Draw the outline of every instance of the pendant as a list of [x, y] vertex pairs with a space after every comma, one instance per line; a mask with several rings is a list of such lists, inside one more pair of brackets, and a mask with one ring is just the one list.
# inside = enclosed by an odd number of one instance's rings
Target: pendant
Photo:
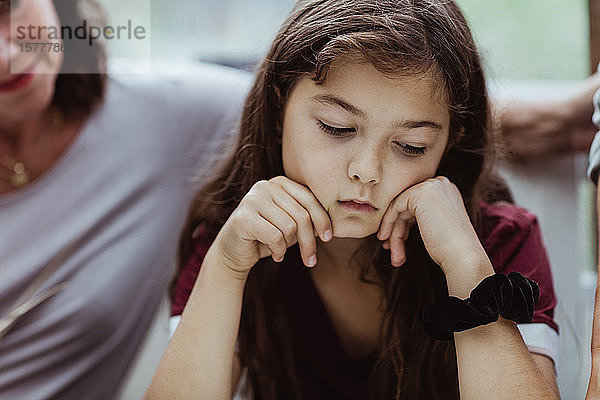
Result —
[[30, 176], [24, 164], [18, 161], [13, 167], [13, 174], [9, 177], [9, 181], [10, 185], [14, 188], [19, 188], [27, 184], [30, 180]]

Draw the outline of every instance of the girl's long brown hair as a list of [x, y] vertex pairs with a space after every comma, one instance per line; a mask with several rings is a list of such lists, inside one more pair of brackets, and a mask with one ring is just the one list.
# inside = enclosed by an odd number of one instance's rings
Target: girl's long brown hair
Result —
[[[448, 147], [436, 174], [446, 176], [459, 188], [472, 221], [480, 236], [482, 229], [478, 219], [479, 201], [488, 197], [488, 189], [495, 180], [488, 174], [492, 142], [488, 132], [489, 114], [487, 93], [480, 59], [466, 22], [455, 3], [447, 0], [308, 0], [298, 2], [278, 33], [267, 55], [258, 68], [254, 84], [246, 100], [240, 124], [238, 140], [220, 168], [196, 195], [180, 240], [180, 271], [191, 250], [194, 232], [201, 223], [212, 239], [255, 182], [284, 174], [281, 157], [282, 111], [295, 83], [308, 76], [318, 83], [325, 82], [330, 62], [342, 57], [369, 62], [385, 75], [396, 76], [427, 74], [435, 78], [448, 103], [450, 115], [450, 138]], [[371, 399], [458, 399], [457, 365], [453, 342], [441, 342], [430, 339], [419, 324], [418, 315], [423, 306], [447, 295], [446, 281], [439, 268], [429, 257], [416, 227], [407, 240], [407, 264], [400, 269], [390, 268], [388, 251], [383, 249], [374, 237], [368, 238], [353, 259], [365, 282], [368, 269], [375, 268], [378, 283], [383, 294], [384, 317], [381, 325], [378, 358], [371, 375], [370, 395]], [[256, 399], [301, 399], [295, 375], [297, 349], [286, 338], [292, 336], [287, 322], [291, 317], [282, 304], [276, 283], [279, 272], [285, 269], [266, 258], [259, 261], [249, 275], [245, 292], [239, 335], [240, 359], [248, 374]], [[493, 193], [507, 200], [503, 191]]]

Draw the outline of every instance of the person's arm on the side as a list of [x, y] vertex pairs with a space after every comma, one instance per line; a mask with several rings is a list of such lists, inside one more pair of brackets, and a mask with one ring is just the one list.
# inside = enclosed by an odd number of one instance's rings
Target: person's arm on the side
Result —
[[584, 81], [580, 89], [570, 97], [562, 100], [534, 101], [514, 101], [503, 104], [495, 103], [496, 124], [506, 144], [518, 159], [525, 160], [531, 160], [548, 155], [581, 151], [587, 151], [594, 137], [596, 130], [592, 121], [593, 105], [592, 100], [594, 93], [600, 86], [600, 73], [596, 73]]
[[600, 399], [600, 284], [597, 283], [595, 295], [595, 300], [593, 322], [591, 345], [591, 371], [588, 388], [586, 396], [586, 400]]
[[[593, 323], [591, 345], [591, 371], [586, 400], [600, 399], [600, 281], [598, 281], [596, 287]], [[600, 215], [600, 193], [598, 193], [597, 208], [598, 215]], [[598, 270], [600, 273], [600, 263], [598, 266]]]

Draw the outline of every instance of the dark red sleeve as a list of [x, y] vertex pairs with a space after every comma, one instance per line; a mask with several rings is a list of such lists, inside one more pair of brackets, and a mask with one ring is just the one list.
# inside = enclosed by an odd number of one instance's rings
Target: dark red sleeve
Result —
[[537, 282], [540, 288], [540, 297], [534, 308], [534, 313], [531, 323], [545, 323], [558, 332], [558, 326], [554, 320], [554, 309], [556, 305], [556, 297], [554, 292], [552, 275], [548, 257], [543, 242], [537, 219], [533, 214], [522, 208], [508, 203], [503, 203], [492, 205], [482, 204], [482, 219], [485, 236], [483, 244], [496, 272], [507, 274], [512, 271], [516, 271]]
[[198, 235], [194, 241], [193, 249], [191, 255], [186, 262], [184, 267], [178, 279], [172, 303], [171, 312], [171, 316], [181, 315], [194, 286], [197, 277], [204, 258], [212, 242], [207, 238], [202, 229], [200, 229]]

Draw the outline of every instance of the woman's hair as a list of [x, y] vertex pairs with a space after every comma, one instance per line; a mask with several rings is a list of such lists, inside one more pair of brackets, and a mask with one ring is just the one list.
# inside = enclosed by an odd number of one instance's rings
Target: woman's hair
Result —
[[[237, 142], [221, 166], [196, 195], [180, 240], [180, 271], [191, 252], [196, 228], [201, 224], [211, 241], [255, 182], [284, 174], [280, 141], [283, 110], [293, 88], [300, 79], [307, 77], [320, 84], [326, 81], [329, 67], [334, 60], [343, 58], [349, 61], [368, 62], [385, 75], [395, 77], [423, 75], [434, 78], [447, 101], [450, 117], [449, 143], [436, 174], [448, 177], [459, 189], [472, 222], [481, 236], [482, 230], [478, 215], [481, 200], [510, 200], [491, 173], [493, 142], [490, 137], [488, 100], [481, 61], [466, 22], [455, 2], [446, 0], [306, 0], [298, 2], [277, 34], [269, 51], [257, 70], [256, 79], [244, 105]], [[389, 254], [374, 236], [367, 238], [353, 259], [363, 281], [379, 285], [382, 292], [384, 316], [381, 324], [377, 360], [371, 375], [370, 395], [371, 399], [438, 399], [458, 398], [457, 364], [453, 341], [439, 342], [428, 337], [419, 323], [418, 314], [425, 305], [447, 296], [446, 281], [440, 269], [428, 256], [417, 229], [413, 228], [407, 241], [407, 263], [400, 269], [390, 267]], [[297, 398], [299, 394], [295, 373], [297, 350], [290, 339], [289, 318], [277, 288], [277, 277], [284, 269], [265, 257], [250, 271], [245, 291], [239, 335], [240, 359], [248, 374], [256, 399]], [[372, 268], [377, 272], [377, 282], [366, 281], [367, 271]]]
[[[92, 112], [95, 106], [103, 101], [106, 81], [106, 56], [104, 48], [99, 42], [94, 40], [92, 45], [86, 40], [64, 37], [64, 55], [63, 66], [57, 77], [52, 105], [69, 117], [78, 116], [87, 116]], [[82, 25], [85, 19], [88, 25], [93, 21], [103, 22], [103, 10], [96, 0], [53, 0], [60, 21], [60, 25], [75, 28]]]

